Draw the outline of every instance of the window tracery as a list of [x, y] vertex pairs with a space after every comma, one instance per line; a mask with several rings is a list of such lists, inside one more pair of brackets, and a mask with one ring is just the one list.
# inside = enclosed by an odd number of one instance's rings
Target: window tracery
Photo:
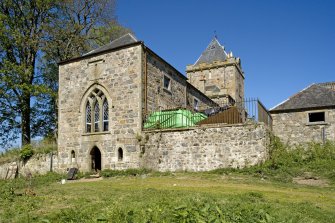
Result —
[[94, 89], [88, 97], [87, 99], [85, 111], [85, 126], [86, 124], [85, 132], [88, 133], [95, 132], [108, 131], [109, 127], [109, 109], [108, 102], [106, 97], [102, 91], [98, 89]]

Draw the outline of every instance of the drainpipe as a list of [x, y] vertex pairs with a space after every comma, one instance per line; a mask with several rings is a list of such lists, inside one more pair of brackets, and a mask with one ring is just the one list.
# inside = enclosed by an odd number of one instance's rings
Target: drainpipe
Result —
[[147, 104], [147, 51], [145, 45], [144, 47], [144, 114], [147, 115], [147, 109], [148, 111]]

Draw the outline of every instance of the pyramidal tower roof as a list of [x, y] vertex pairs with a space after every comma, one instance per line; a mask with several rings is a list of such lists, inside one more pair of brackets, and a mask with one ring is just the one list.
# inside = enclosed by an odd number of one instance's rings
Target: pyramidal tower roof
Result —
[[214, 37], [208, 46], [195, 63], [194, 65], [197, 65], [201, 63], [211, 63], [215, 61], [225, 61], [228, 55], [225, 50], [224, 47], [219, 42], [216, 37]]

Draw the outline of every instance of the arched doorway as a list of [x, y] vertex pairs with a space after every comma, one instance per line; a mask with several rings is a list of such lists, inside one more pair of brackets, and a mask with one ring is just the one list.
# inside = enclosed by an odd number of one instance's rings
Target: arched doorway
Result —
[[101, 170], [101, 153], [98, 147], [94, 146], [96, 147], [93, 147], [90, 153], [91, 157], [91, 167], [92, 171], [96, 171], [96, 172]]

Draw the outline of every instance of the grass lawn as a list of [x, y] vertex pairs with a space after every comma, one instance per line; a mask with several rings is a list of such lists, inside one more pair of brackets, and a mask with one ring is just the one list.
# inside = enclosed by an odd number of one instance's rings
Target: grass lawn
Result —
[[[68, 181], [65, 185], [60, 184], [59, 177], [51, 175], [32, 179], [32, 188], [35, 196], [24, 195], [25, 181], [0, 182], [2, 188], [15, 187], [14, 194], [2, 194], [2, 199], [0, 205], [0, 222], [305, 222], [335, 222], [335, 185], [331, 181], [328, 185], [312, 186], [280, 182], [249, 175], [236, 173], [223, 174], [215, 173], [179, 173], [163, 175], [156, 173], [150, 173], [145, 175], [112, 177], [100, 180], [84, 180]], [[18, 196], [21, 192], [23, 196]]]

